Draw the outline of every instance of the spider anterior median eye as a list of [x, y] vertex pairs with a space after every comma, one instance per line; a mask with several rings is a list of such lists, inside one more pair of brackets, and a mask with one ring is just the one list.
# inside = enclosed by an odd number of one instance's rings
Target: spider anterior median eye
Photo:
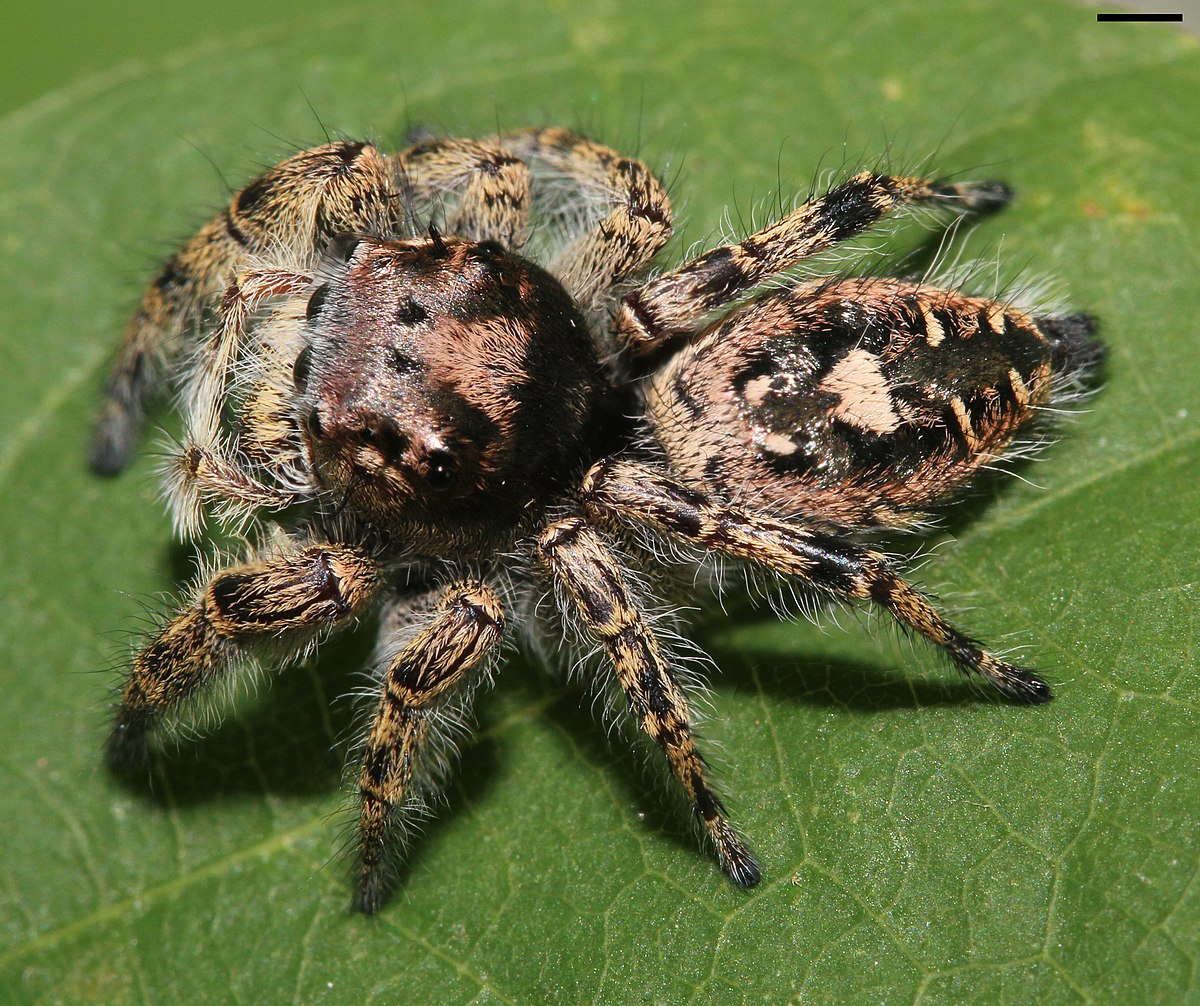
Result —
[[326, 300], [329, 290], [329, 285], [326, 283], [317, 287], [310, 297], [306, 309], [306, 320], [310, 322], [319, 314]]
[[454, 470], [456, 465], [453, 455], [446, 451], [435, 451], [429, 455], [425, 477], [427, 484], [434, 489], [444, 489], [449, 487], [453, 479]]
[[395, 316], [397, 321], [403, 325], [411, 325], [418, 324], [427, 318], [427, 311], [414, 299], [410, 297], [404, 300], [398, 305]]
[[306, 345], [299, 353], [293, 366], [293, 382], [297, 391], [303, 392], [307, 386], [311, 370], [312, 356], [312, 349], [311, 345]]

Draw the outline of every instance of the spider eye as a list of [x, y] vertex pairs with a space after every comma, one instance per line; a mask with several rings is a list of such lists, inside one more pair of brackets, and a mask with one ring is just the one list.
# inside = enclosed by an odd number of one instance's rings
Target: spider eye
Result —
[[408, 297], [398, 305], [395, 315], [396, 321], [403, 325], [416, 325], [426, 320], [428, 313], [415, 299]]
[[455, 459], [452, 454], [446, 451], [441, 450], [432, 452], [428, 455], [425, 473], [426, 482], [431, 489], [442, 490], [449, 488], [453, 480], [456, 464]]
[[326, 283], [317, 287], [311, 295], [308, 301], [306, 309], [306, 321], [311, 322], [319, 314], [326, 300], [329, 290], [329, 285]]
[[400, 460], [408, 445], [408, 439], [393, 422], [387, 419], [371, 419], [365, 421], [358, 431], [358, 442], [377, 451], [387, 464], [395, 464]]
[[502, 245], [495, 240], [486, 240], [473, 245], [469, 250], [470, 257], [478, 261], [489, 262], [506, 254]]
[[312, 345], [306, 345], [299, 353], [293, 365], [293, 382], [296, 390], [302, 392], [306, 389], [311, 371], [312, 353]]

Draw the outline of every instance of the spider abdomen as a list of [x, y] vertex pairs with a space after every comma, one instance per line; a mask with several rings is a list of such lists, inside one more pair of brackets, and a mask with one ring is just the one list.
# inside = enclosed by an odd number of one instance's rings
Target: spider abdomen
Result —
[[962, 486], [980, 467], [996, 460], [1051, 396], [1059, 375], [1076, 370], [1088, 355], [1090, 329], [1081, 338], [1061, 339], [1057, 331], [1064, 320], [1088, 330], [1086, 319], [1035, 318], [1025, 311], [989, 300], [892, 279], [862, 278], [800, 285], [760, 297], [723, 318], [674, 356], [650, 382], [648, 396], [652, 422], [676, 469], [727, 498], [751, 500], [780, 513], [801, 513], [845, 527], [906, 523]]

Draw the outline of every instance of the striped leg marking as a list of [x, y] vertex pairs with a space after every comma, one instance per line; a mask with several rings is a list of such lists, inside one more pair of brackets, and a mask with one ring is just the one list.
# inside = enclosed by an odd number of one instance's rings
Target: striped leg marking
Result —
[[961, 670], [982, 677], [1015, 702], [1039, 704], [1052, 699], [1051, 689], [1032, 672], [1000, 660], [953, 626], [936, 609], [925, 596], [898, 575], [885, 556], [845, 538], [715, 503], [699, 492], [649, 467], [607, 459], [592, 467], [584, 482], [584, 507], [597, 520], [640, 523], [666, 535], [730, 557], [755, 563], [840, 599], [868, 601], [882, 606], [902, 625], [918, 633], [947, 653]]
[[941, 184], [928, 180], [862, 172], [735, 245], [719, 246], [634, 291], [621, 303], [616, 322], [619, 337], [634, 353], [648, 353], [674, 338], [693, 332], [711, 312], [732, 303], [766, 280], [798, 264], [802, 260], [866, 231], [885, 215], [911, 204], [935, 204], [962, 211], [984, 211], [1007, 204], [1012, 193], [1000, 183]]
[[218, 574], [201, 589], [193, 603], [180, 610], [136, 656], [123, 692], [106, 752], [115, 767], [144, 763], [149, 732], [162, 717], [223, 677], [246, 644], [295, 635], [306, 641], [312, 634], [351, 620], [362, 612], [374, 596], [379, 583], [379, 567], [363, 550], [344, 545], [314, 544], [289, 553], [235, 566]]
[[706, 782], [705, 763], [696, 746], [689, 723], [688, 702], [662, 654], [657, 639], [637, 611], [617, 561], [595, 530], [580, 518], [569, 518], [549, 526], [538, 539], [542, 559], [570, 598], [590, 634], [604, 647], [633, 715], [662, 751], [714, 845], [724, 871], [741, 887], [752, 887], [760, 881], [760, 870], [754, 856], [726, 818], [721, 801]]
[[[439, 139], [417, 144], [391, 158], [399, 175], [401, 188], [409, 188], [420, 200], [440, 199], [445, 193], [461, 189], [461, 196], [445, 222], [446, 233], [477, 241], [496, 241], [508, 248], [519, 252], [528, 237], [529, 227], [531, 172], [525, 162], [496, 146], [471, 140]], [[413, 221], [414, 226], [420, 228], [421, 222]]]
[[479, 582], [466, 582], [447, 588], [440, 597], [431, 622], [406, 644], [386, 668], [380, 699], [366, 743], [360, 771], [359, 862], [355, 906], [367, 915], [376, 912], [387, 893], [390, 838], [400, 821], [400, 814], [421, 796], [414, 789], [414, 779], [420, 771], [422, 750], [436, 726], [440, 699], [465, 680], [469, 672], [479, 665], [503, 636], [504, 622], [500, 600], [488, 586]]
[[536, 175], [545, 169], [570, 179], [580, 193], [599, 199], [606, 211], [602, 219], [579, 235], [555, 259], [549, 267], [584, 311], [596, 308], [611, 287], [637, 274], [668, 241], [672, 233], [672, 212], [669, 199], [652, 172], [638, 160], [625, 157], [608, 148], [562, 128], [527, 129], [502, 136], [501, 146], [530, 163]]

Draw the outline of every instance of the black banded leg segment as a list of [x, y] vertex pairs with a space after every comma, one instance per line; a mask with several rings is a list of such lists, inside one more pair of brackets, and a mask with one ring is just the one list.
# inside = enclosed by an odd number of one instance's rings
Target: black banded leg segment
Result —
[[605, 293], [613, 286], [637, 274], [668, 241], [673, 231], [670, 200], [654, 175], [641, 161], [623, 156], [609, 148], [561, 127], [519, 130], [500, 137], [503, 147], [532, 165], [536, 176], [541, 168], [568, 178], [579, 191], [593, 193], [607, 211], [600, 221], [578, 234], [548, 267], [585, 311], [598, 307]]
[[220, 270], [235, 261], [238, 248], [219, 224], [209, 224], [180, 251], [170, 256], [143, 294], [142, 301], [128, 323], [125, 334], [106, 381], [104, 397], [89, 450], [89, 465], [97, 474], [114, 475], [128, 464], [147, 401], [162, 392], [168, 362], [179, 356], [185, 330], [199, 317], [204, 301], [218, 297], [225, 280]]
[[517, 157], [496, 146], [471, 140], [437, 139], [416, 144], [392, 158], [402, 188], [408, 187], [422, 203], [437, 199], [446, 192], [461, 190], [461, 196], [445, 222], [446, 232], [475, 241], [497, 241], [508, 249], [519, 251], [529, 235], [531, 174], [528, 166]]
[[161, 719], [226, 674], [246, 644], [298, 635], [304, 638], [357, 617], [372, 600], [380, 580], [376, 562], [360, 549], [336, 544], [314, 544], [289, 553], [231, 567], [211, 578], [191, 604], [181, 609], [136, 656], [123, 691], [106, 751], [113, 766], [134, 765], [144, 761], [150, 732]]
[[673, 773], [714, 844], [723, 869], [741, 888], [757, 885], [761, 875], [756, 858], [725, 817], [723, 805], [706, 780], [705, 763], [696, 746], [689, 723], [688, 701], [664, 658], [657, 639], [636, 608], [615, 557], [598, 534], [582, 518], [569, 518], [549, 526], [538, 539], [543, 561], [574, 604], [589, 633], [602, 644], [626, 696], [632, 716], [661, 749]]
[[596, 464], [585, 478], [583, 500], [586, 511], [598, 520], [640, 523], [689, 544], [763, 566], [840, 599], [870, 601], [883, 607], [902, 625], [918, 633], [947, 653], [961, 670], [982, 677], [1015, 702], [1038, 704], [1052, 699], [1051, 689], [1030, 671], [1008, 663], [985, 651], [980, 644], [951, 625], [923, 594], [902, 578], [883, 555], [838, 535], [808, 530], [796, 524], [744, 511], [717, 503], [669, 476], [642, 465], [608, 460]]
[[646, 354], [675, 338], [694, 332], [710, 313], [750, 293], [757, 285], [838, 243], [865, 232], [887, 214], [912, 204], [927, 204], [970, 212], [982, 212], [1006, 205], [1013, 193], [1001, 183], [943, 183], [931, 180], [862, 172], [736, 244], [717, 247], [648, 283], [626, 297], [618, 309], [616, 326], [619, 338], [635, 353]]
[[380, 698], [365, 746], [360, 772], [359, 869], [354, 906], [370, 915], [379, 908], [387, 892], [390, 838], [404, 810], [419, 806], [422, 794], [417, 790], [423, 750], [436, 727], [443, 699], [476, 669], [503, 636], [504, 622], [501, 602], [492, 589], [480, 582], [466, 582], [449, 587], [441, 594], [431, 620], [387, 664]]

